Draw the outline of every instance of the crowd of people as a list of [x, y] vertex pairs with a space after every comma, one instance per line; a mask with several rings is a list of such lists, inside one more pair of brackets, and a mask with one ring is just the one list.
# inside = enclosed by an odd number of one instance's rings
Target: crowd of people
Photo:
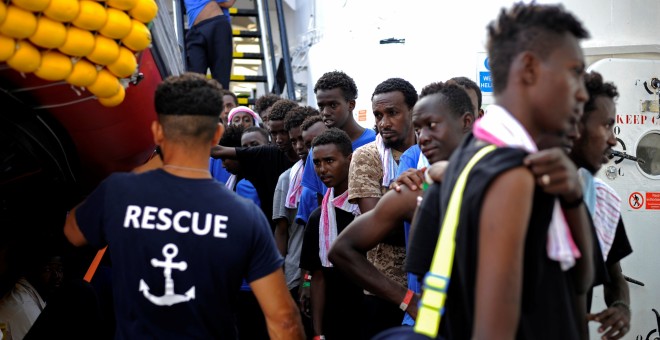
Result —
[[[483, 109], [480, 87], [464, 76], [435, 82], [418, 89], [403, 78], [385, 79], [370, 94], [376, 124], [373, 129], [362, 127], [353, 116], [359, 88], [351, 77], [342, 71], [325, 72], [314, 84], [317, 109], [269, 94], [258, 99], [254, 109], [238, 105], [235, 96], [216, 81], [193, 72], [167, 78], [156, 88], [155, 105], [158, 118], [150, 127], [159, 150], [155, 169], [113, 174], [68, 214], [63, 233], [73, 245], [108, 249], [112, 264], [112, 283], [117, 339], [167, 338], [276, 339], [589, 339], [588, 321], [595, 321], [603, 339], [619, 339], [630, 331], [630, 298], [619, 261], [632, 252], [620, 213], [620, 199], [614, 190], [594, 175], [607, 160], [614, 144], [616, 86], [595, 72], [587, 73], [579, 41], [589, 34], [579, 21], [560, 6], [520, 3], [502, 11], [486, 29], [495, 103]], [[603, 284], [606, 310], [591, 311], [592, 289]], [[202, 8], [192, 25], [219, 11]], [[36, 285], [29, 277], [18, 282], [16, 289]], [[0, 317], [10, 301], [0, 301]]]

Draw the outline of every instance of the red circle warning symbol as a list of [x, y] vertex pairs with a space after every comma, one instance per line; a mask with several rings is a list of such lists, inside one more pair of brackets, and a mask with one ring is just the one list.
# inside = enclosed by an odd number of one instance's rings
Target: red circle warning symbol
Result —
[[639, 209], [643, 207], [644, 203], [644, 197], [641, 193], [637, 192], [634, 192], [630, 194], [629, 199], [629, 204], [632, 209]]

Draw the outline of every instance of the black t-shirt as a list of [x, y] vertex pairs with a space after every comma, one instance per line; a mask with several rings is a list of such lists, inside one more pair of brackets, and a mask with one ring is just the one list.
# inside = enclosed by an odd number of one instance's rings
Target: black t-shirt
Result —
[[[596, 233], [594, 228], [592, 228], [594, 241], [595, 253], [599, 256], [594, 256], [595, 268], [595, 278], [593, 287], [611, 282], [611, 278], [609, 275], [609, 269], [611, 266], [632, 253], [632, 249], [628, 239], [622, 219], [620, 216], [618, 223], [613, 242], [606, 261], [603, 258], [602, 253]], [[593, 294], [593, 288], [589, 290], [587, 297], [587, 311], [591, 310]]]
[[[547, 255], [547, 234], [555, 197], [544, 193], [541, 187], [535, 187], [533, 206], [525, 241], [524, 253], [521, 312], [516, 339], [579, 339], [579, 334], [576, 322], [574, 294], [569, 275], [561, 270], [559, 263], [549, 259]], [[475, 312], [477, 263], [479, 244], [479, 224], [484, 194], [494, 179], [502, 173], [521, 165], [526, 153], [521, 149], [499, 148], [483, 158], [470, 172], [464, 192], [456, 238], [455, 256], [444, 313], [440, 328], [439, 336], [446, 339], [471, 339]], [[425, 275], [429, 268], [438, 237], [441, 220], [455, 182], [465, 165], [478, 150], [486, 144], [469, 135], [453, 154], [445, 175], [445, 184], [441, 187], [431, 188], [422, 202], [421, 212], [435, 210], [437, 214], [435, 221], [420, 217], [415, 222], [407, 268], [418, 275]], [[420, 250], [425, 254], [413, 254]], [[426, 231], [434, 228], [433, 232]]]
[[256, 189], [261, 205], [261, 209], [269, 221], [271, 221], [274, 192], [280, 175], [294, 164], [285, 153], [279, 150], [278, 147], [270, 145], [244, 148], [236, 148], [237, 159], [241, 162], [241, 168], [246, 179], [250, 181]]
[[[363, 296], [363, 289], [348, 278], [338, 269], [334, 267], [322, 267], [319, 255], [319, 224], [321, 212], [321, 208], [317, 207], [310, 215], [305, 231], [300, 261], [300, 267], [311, 272], [321, 270], [324, 276], [326, 292], [325, 306], [323, 322], [324, 334], [327, 338], [346, 339], [359, 338], [360, 323], [362, 319], [361, 310]], [[350, 213], [340, 209], [335, 209], [338, 235], [353, 221], [355, 216]]]

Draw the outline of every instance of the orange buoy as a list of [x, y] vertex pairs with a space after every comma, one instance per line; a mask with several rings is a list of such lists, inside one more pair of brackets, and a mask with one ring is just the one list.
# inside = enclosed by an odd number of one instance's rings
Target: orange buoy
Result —
[[37, 25], [37, 20], [33, 13], [30, 12], [16, 6], [10, 5], [7, 8], [7, 12], [5, 16], [5, 19], [0, 26], [0, 33], [6, 36], [18, 39], [22, 39], [30, 37], [35, 32]]
[[137, 66], [137, 61], [135, 56], [133, 52], [128, 49], [124, 47], [120, 47], [119, 56], [117, 60], [113, 63], [107, 65], [107, 69], [115, 75], [120, 78], [125, 78], [131, 76], [134, 72]]
[[22, 40], [16, 43], [16, 49], [14, 54], [6, 61], [9, 66], [14, 69], [20, 72], [26, 73], [33, 72], [40, 66], [41, 60], [41, 55], [38, 49], [28, 42], [29, 41]]
[[112, 63], [116, 61], [119, 56], [119, 47], [117, 43], [113, 40], [102, 35], [97, 35], [95, 38], [95, 45], [92, 51], [87, 56], [88, 59], [93, 62], [100, 65], [107, 65]]
[[107, 0], [106, 3], [109, 7], [111, 7], [122, 10], [126, 10], [126, 11], [130, 10], [135, 7], [138, 1], [139, 0]]
[[72, 65], [71, 58], [59, 52], [50, 50], [41, 52], [41, 64], [37, 70], [33, 73], [40, 78], [45, 80], [56, 81], [63, 80], [69, 76], [72, 70]]
[[98, 98], [99, 103], [104, 106], [107, 107], [113, 107], [117, 106], [122, 103], [125, 97], [125, 91], [124, 87], [120, 85], [119, 87], [119, 91], [114, 95], [110, 97], [102, 98]]
[[99, 32], [105, 36], [110, 38], [117, 39], [121, 39], [128, 35], [131, 29], [131, 19], [126, 12], [113, 8], [107, 8], [107, 20], [104, 26], [100, 28]]
[[15, 39], [8, 37], [7, 37], [0, 35], [0, 62], [5, 61], [8, 59], [15, 53], [16, 49], [16, 43]]
[[150, 46], [151, 42], [151, 34], [148, 28], [142, 23], [138, 21], [133, 19], [131, 20], [132, 24], [131, 30], [128, 35], [121, 40], [124, 45], [130, 49], [137, 52], [145, 49]]
[[93, 1], [84, 0], [79, 2], [80, 10], [77, 16], [72, 22], [72, 24], [80, 28], [92, 31], [98, 30], [106, 24], [107, 20], [107, 13], [105, 9], [102, 5], [97, 2]]
[[80, 8], [78, 0], [51, 0], [47, 8], [43, 12], [45, 15], [54, 20], [62, 22], [69, 22], [75, 19], [79, 12]]
[[37, 19], [37, 27], [35, 33], [28, 39], [35, 45], [45, 48], [57, 48], [62, 46], [66, 40], [67, 32], [66, 28], [63, 23], [51, 19], [45, 16], [42, 16]]
[[134, 19], [144, 23], [148, 23], [152, 21], [156, 17], [158, 10], [158, 6], [154, 0], [138, 0], [136, 5], [129, 11], [129, 15]]
[[82, 87], [86, 87], [92, 84], [96, 80], [98, 72], [95, 65], [84, 59], [81, 59], [74, 62], [73, 66], [72, 71], [69, 76], [65, 79], [67, 83], [76, 86]]
[[98, 72], [96, 80], [86, 88], [95, 95], [100, 98], [108, 98], [114, 96], [118, 92], [121, 85], [116, 77], [106, 69], [102, 69], [102, 70]]
[[74, 57], [83, 57], [91, 53], [94, 48], [96, 40], [94, 36], [91, 32], [73, 26], [67, 27], [67, 35], [64, 44], [59, 49], [61, 52]]
[[1, 25], [4, 21], [6, 17], [7, 11], [7, 7], [4, 2], [0, 2], [0, 23]]
[[11, 3], [12, 4], [22, 8], [28, 11], [35, 12], [40, 12], [46, 9], [50, 3], [51, 0], [12, 0]]

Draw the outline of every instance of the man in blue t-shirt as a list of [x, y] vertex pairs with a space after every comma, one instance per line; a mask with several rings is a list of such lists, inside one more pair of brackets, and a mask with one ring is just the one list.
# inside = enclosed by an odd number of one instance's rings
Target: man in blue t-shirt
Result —
[[[352, 78], [343, 72], [339, 71], [334, 71], [323, 74], [314, 87], [317, 103], [325, 125], [329, 128], [336, 127], [347, 133], [352, 142], [353, 150], [375, 140], [376, 133], [372, 130], [363, 128], [354, 120], [353, 113], [358, 93], [356, 84]], [[305, 224], [311, 212], [317, 207], [327, 188], [315, 173], [313, 167], [305, 167], [302, 182], [303, 190], [296, 221], [301, 224]], [[307, 159], [307, 164], [312, 164], [311, 151]]]
[[140, 173], [118, 173], [110, 176], [82, 203], [71, 211], [67, 218], [64, 233], [71, 243], [77, 246], [88, 244], [96, 248], [108, 247], [113, 267], [113, 287], [118, 339], [167, 338], [209, 338], [236, 339], [235, 313], [239, 288], [244, 278], [248, 281], [263, 310], [271, 338], [303, 339], [299, 313], [288, 292], [281, 267], [283, 262], [277, 250], [267, 221], [256, 205], [235, 195], [211, 177], [207, 167], [209, 149], [218, 143], [224, 129], [217, 119], [217, 109], [222, 103], [219, 84], [198, 74], [187, 73], [166, 79], [156, 90], [154, 103], [159, 119], [151, 124], [154, 140], [162, 151], [164, 166], [160, 169]]

